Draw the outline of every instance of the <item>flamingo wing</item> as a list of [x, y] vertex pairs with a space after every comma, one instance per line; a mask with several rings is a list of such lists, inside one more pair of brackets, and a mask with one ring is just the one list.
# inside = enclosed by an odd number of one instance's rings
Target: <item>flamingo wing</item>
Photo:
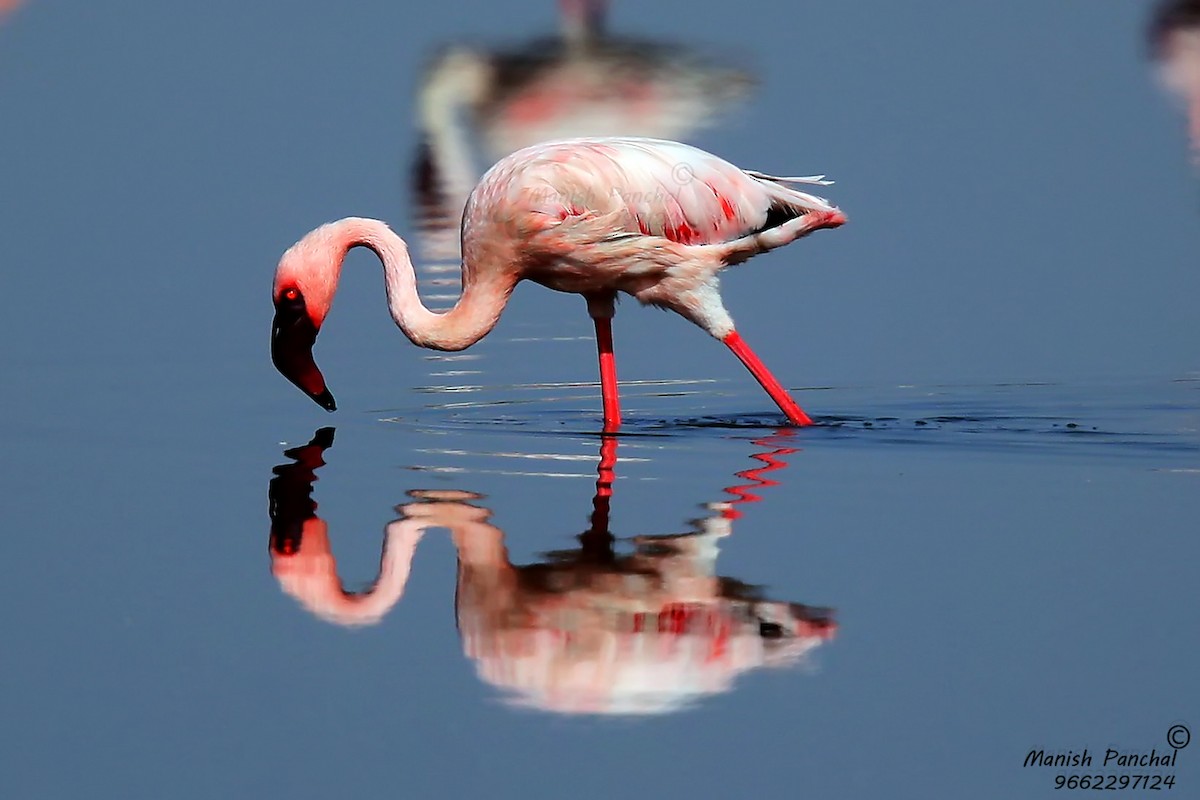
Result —
[[560, 218], [595, 215], [616, 218], [605, 221], [618, 223], [617, 231], [664, 238], [680, 244], [699, 245], [729, 242], [812, 211], [836, 209], [827, 200], [789, 187], [793, 183], [829, 184], [821, 176], [809, 178], [783, 178], [743, 170], [705, 151], [681, 143], [637, 138], [571, 140], [533, 147], [515, 154], [524, 165], [522, 184], [531, 181], [542, 188], [531, 195], [546, 201], [539, 211]]

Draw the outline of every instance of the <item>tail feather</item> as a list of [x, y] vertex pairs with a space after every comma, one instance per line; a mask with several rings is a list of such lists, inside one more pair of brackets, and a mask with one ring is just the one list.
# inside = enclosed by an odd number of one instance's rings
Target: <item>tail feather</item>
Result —
[[781, 177], [748, 170], [744, 173], [766, 189], [771, 199], [765, 220], [759, 228], [734, 241], [722, 245], [722, 258], [726, 264], [736, 264], [754, 255], [783, 246], [816, 230], [839, 226], [845, 222], [845, 215], [827, 199], [795, 189], [794, 184], [827, 186], [833, 183], [823, 175], [803, 177]]
[[786, 184], [803, 183], [826, 186], [833, 184], [822, 176], [807, 179], [774, 177], [752, 172], [747, 172], [751, 176], [768, 190], [773, 200], [765, 227], [773, 227], [788, 219], [814, 211], [834, 211], [838, 208], [825, 198], [798, 190]]
[[775, 176], [752, 170], [744, 170], [747, 174], [759, 180], [782, 184], [802, 184], [826, 186], [833, 185], [834, 181], [826, 179], [826, 175], [787, 177], [779, 176]]

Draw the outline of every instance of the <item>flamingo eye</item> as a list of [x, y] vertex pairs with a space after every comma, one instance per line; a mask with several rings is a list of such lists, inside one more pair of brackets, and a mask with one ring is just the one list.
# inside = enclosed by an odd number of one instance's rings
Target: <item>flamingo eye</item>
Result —
[[290, 301], [294, 301], [300, 297], [300, 292], [294, 286], [285, 290], [281, 294], [281, 298]]
[[784, 633], [782, 626], [776, 623], [764, 621], [760, 621], [759, 626], [759, 636], [765, 639], [775, 639], [782, 638]]

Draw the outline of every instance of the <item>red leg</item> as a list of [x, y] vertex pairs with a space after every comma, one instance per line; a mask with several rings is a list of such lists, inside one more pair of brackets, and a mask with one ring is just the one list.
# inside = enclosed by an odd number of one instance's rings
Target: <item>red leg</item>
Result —
[[[726, 487], [723, 491], [733, 495], [737, 498], [727, 503], [728, 507], [721, 515], [727, 519], [739, 519], [743, 513], [735, 508], [736, 504], [759, 502], [762, 498], [751, 490], [777, 486], [778, 482], [765, 477], [766, 473], [787, 468], [788, 463], [780, 457], [800, 452], [797, 448], [777, 447], [773, 450], [751, 454], [751, 458], [761, 461], [765, 466], [749, 469], [735, 473], [735, 477], [753, 482], [745, 484]], [[791, 434], [789, 430], [782, 430], [773, 436], [753, 441], [753, 444], [768, 448], [774, 444], [773, 439], [781, 439]]]
[[799, 426], [812, 425], [812, 420], [796, 403], [769, 370], [742, 339], [737, 332], [733, 331], [722, 340], [747, 368], [784, 413], [792, 424]]
[[601, 440], [600, 458], [597, 471], [598, 477], [596, 484], [596, 490], [593, 500], [593, 513], [591, 517], [591, 533], [609, 535], [610, 498], [613, 492], [612, 485], [615, 479], [616, 450], [618, 441], [616, 437], [604, 435]]
[[621, 425], [617, 379], [611, 327], [611, 317], [594, 317], [598, 350], [601, 381], [604, 423], [602, 428], [606, 432], [614, 431]]

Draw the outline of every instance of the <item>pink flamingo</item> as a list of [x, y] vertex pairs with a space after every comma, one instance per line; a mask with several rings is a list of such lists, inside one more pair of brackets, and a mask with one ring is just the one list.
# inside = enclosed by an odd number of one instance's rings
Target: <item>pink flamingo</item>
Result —
[[1152, 52], [1160, 66], [1162, 80], [1167, 87], [1184, 101], [1188, 107], [1189, 129], [1194, 155], [1200, 162], [1200, 0], [1168, 0], [1160, 4], [1153, 17], [1149, 30]]
[[330, 412], [337, 407], [313, 358], [312, 346], [331, 306], [346, 253], [356, 245], [372, 249], [382, 261], [389, 308], [394, 321], [415, 345], [438, 350], [462, 351], [494, 328], [515, 285], [524, 278], [558, 291], [582, 294], [594, 321], [598, 346], [605, 431], [614, 430], [621, 423], [611, 324], [618, 292], [625, 292], [643, 303], [673, 310], [728, 345], [794, 425], [810, 425], [811, 420], [739, 335], [718, 291], [719, 271], [821, 229], [841, 226], [846, 216], [825, 200], [788, 186], [799, 183], [829, 185], [822, 177], [784, 178], [743, 170], [711, 154], [680, 143], [638, 138], [571, 139], [527, 147], [500, 160], [484, 175], [467, 201], [462, 224], [462, 293], [454, 307], [443, 313], [430, 312], [420, 300], [406, 243], [381, 221], [351, 217], [316, 228], [284, 253], [275, 272], [273, 291], [275, 314], [271, 343], [273, 361], [279, 372]]
[[2, 18], [22, 4], [24, 0], [0, 0], [0, 18]]

